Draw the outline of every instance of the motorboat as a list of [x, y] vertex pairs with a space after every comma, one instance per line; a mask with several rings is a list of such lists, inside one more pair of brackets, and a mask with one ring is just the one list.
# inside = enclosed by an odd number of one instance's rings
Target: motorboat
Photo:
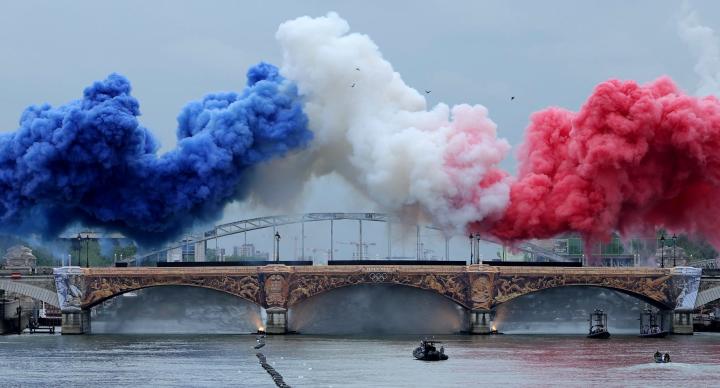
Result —
[[653, 311], [649, 309], [645, 309], [641, 314], [640, 319], [640, 333], [639, 337], [644, 338], [663, 338], [668, 335], [668, 331], [662, 330], [662, 325], [658, 324], [657, 315]]
[[607, 314], [604, 313], [603, 310], [597, 309], [590, 315], [589, 323], [590, 322], [589, 334], [587, 336], [588, 338], [599, 339], [606, 339], [610, 337], [610, 334], [607, 329]]
[[640, 333], [639, 337], [644, 338], [663, 338], [668, 335], [668, 331], [662, 330], [660, 326], [656, 324], [652, 324], [650, 325], [646, 325], [641, 327]]
[[654, 354], [654, 359], [655, 363], [669, 363], [671, 362], [670, 358], [669, 353], [667, 353], [661, 354], [659, 351]]
[[436, 361], [447, 360], [448, 356], [444, 353], [444, 349], [441, 345], [439, 351], [435, 345], [441, 342], [429, 340], [422, 340], [417, 348], [413, 351], [413, 355], [416, 359], [426, 361]]

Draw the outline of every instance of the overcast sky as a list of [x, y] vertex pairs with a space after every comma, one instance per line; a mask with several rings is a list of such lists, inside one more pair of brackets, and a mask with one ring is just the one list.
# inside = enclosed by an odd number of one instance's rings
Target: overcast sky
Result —
[[[15, 131], [20, 114], [27, 105], [47, 102], [55, 105], [79, 98], [84, 87], [114, 71], [129, 77], [141, 106], [141, 122], [158, 136], [165, 150], [175, 147], [175, 117], [185, 103], [214, 91], [243, 90], [246, 68], [262, 60], [280, 64], [280, 50], [274, 36], [278, 24], [301, 15], [320, 16], [335, 10], [350, 23], [352, 31], [370, 35], [407, 84], [418, 89], [430, 89], [429, 102], [484, 104], [499, 127], [499, 134], [515, 146], [519, 144], [530, 113], [554, 104], [576, 110], [599, 82], [612, 78], [630, 79], [645, 82], [667, 74], [686, 91], [693, 92], [700, 81], [692, 69], [696, 61], [677, 31], [684, 5], [696, 11], [702, 24], [720, 31], [720, 1], [645, 1], [358, 1], [350, 2], [306, 1], [267, 1], [254, 3], [231, 1], [135, 1], [113, 2], [81, 1], [31, 1], [3, 2], [0, 6], [0, 131]], [[324, 177], [306, 188], [303, 211], [371, 211], [374, 205], [355, 195], [338, 177]], [[233, 204], [226, 210], [225, 221], [270, 214], [277, 210], [259, 209], [251, 204]], [[319, 248], [324, 245], [324, 229], [317, 225], [306, 246]], [[270, 249], [268, 236], [257, 234], [258, 245]], [[379, 226], [374, 233], [378, 246], [386, 246]], [[352, 241], [350, 225], [339, 239]], [[502, 166], [512, 171], [516, 166], [513, 157]], [[458, 243], [456, 256], [466, 252], [464, 241]], [[371, 247], [371, 253], [384, 255], [385, 248]], [[292, 230], [283, 244], [292, 244]], [[435, 254], [443, 255], [436, 241]]]

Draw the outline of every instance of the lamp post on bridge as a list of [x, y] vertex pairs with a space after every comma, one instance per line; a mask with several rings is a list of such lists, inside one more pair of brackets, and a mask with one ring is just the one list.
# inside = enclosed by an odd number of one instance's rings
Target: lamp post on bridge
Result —
[[474, 264], [474, 259], [473, 254], [474, 252], [473, 245], [474, 238], [473, 234], [471, 234], [469, 235], [470, 247], [470, 264]]
[[661, 244], [661, 268], [664, 268], [664, 249], [665, 237], [663, 233], [660, 238]]
[[281, 237], [279, 233], [279, 232], [276, 231], [274, 236], [275, 240], [275, 248], [276, 246], [275, 253], [275, 261], [278, 262], [279, 262], [279, 245]]
[[673, 234], [672, 238], [673, 242], [673, 267], [676, 267], [676, 246], [677, 238], [676, 234]]
[[[77, 238], [77, 245], [78, 267], [82, 266], [81, 265], [81, 249], [82, 245], [81, 241], [81, 237], [80, 233], [78, 233]], [[72, 260], [70, 264], [72, 267]]]
[[90, 239], [89, 234], [86, 234], [85, 240], [86, 244], [86, 268], [89, 268], [89, 243]]

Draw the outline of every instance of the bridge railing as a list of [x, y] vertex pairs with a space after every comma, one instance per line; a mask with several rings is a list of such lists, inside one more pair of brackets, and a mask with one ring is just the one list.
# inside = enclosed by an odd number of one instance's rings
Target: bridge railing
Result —
[[708, 269], [720, 269], [720, 263], [718, 263], [718, 259], [707, 259], [709, 260], [694, 261], [687, 264], [689, 265], [697, 268]]

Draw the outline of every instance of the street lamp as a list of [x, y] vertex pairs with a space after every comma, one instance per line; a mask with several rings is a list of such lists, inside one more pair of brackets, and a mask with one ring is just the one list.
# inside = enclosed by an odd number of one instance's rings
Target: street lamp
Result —
[[480, 248], [481, 235], [476, 233], [475, 238], [475, 258], [476, 264], [482, 264], [482, 257], [480, 253]]
[[665, 237], [663, 233], [660, 238], [661, 244], [661, 268], [664, 268], [664, 249]]
[[276, 248], [275, 253], [276, 253], [275, 260], [277, 262], [279, 262], [279, 244], [281, 237], [279, 233], [279, 232], [276, 231], [275, 236], [274, 235], [275, 239]]
[[[77, 238], [77, 247], [78, 253], [77, 251], [78, 263], [78, 267], [82, 266], [81, 265], [81, 250], [82, 244], [81, 240], [82, 238], [80, 234], [81, 233], [78, 233]], [[70, 264], [72, 267], [72, 262]]]
[[473, 251], [473, 241], [474, 237], [473, 234], [471, 234], [469, 235], [470, 245], [470, 264], [474, 264]]
[[85, 237], [86, 247], [86, 268], [89, 268], [89, 242], [90, 238], [88, 234], [87, 233]]
[[676, 267], [676, 246], [677, 238], [676, 234], [673, 234], [672, 238], [673, 242], [673, 267]]

